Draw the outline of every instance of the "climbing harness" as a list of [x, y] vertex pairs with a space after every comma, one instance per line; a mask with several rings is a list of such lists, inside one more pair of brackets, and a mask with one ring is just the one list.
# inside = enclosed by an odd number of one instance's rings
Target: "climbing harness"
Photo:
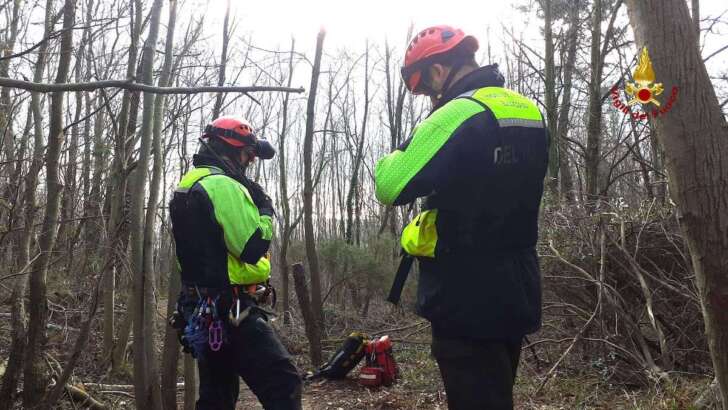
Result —
[[199, 294], [199, 299], [197, 304], [184, 329], [184, 333], [182, 337], [183, 345], [187, 345], [191, 351], [194, 358], [205, 352], [208, 346], [212, 352], [219, 351], [224, 342], [224, 331], [222, 319], [218, 313], [218, 309], [219, 295], [214, 298], [208, 296], [204, 297]]

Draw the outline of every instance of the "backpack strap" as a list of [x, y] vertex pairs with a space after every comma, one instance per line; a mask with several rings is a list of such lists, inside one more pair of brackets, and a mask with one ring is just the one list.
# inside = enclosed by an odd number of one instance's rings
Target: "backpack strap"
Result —
[[210, 176], [224, 174], [223, 172], [219, 170], [215, 167], [209, 167], [210, 173], [197, 177], [192, 183], [187, 186], [182, 186], [181, 184], [175, 189], [175, 193], [186, 194], [190, 192], [194, 187], [197, 184], [204, 179]]
[[399, 303], [402, 292], [412, 266], [414, 259], [414, 257], [403, 252], [404, 253], [401, 260], [388, 296], [386, 300], [396, 305]]

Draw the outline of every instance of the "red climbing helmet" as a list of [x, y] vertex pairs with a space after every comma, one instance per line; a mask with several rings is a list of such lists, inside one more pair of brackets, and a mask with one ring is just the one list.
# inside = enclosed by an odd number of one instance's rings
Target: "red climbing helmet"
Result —
[[424, 94], [423, 90], [419, 89], [422, 77], [422, 70], [437, 62], [437, 59], [456, 49], [460, 50], [465, 54], [474, 54], [479, 47], [477, 39], [470, 35], [466, 35], [462, 30], [446, 25], [440, 25], [427, 28], [418, 33], [410, 42], [405, 55], [404, 65], [401, 70], [402, 75], [408, 90], [414, 94]]
[[202, 138], [211, 138], [216, 137], [233, 147], [242, 148], [247, 146], [256, 147], [257, 141], [253, 128], [248, 121], [240, 117], [230, 116], [224, 116], [216, 119], [206, 126]]

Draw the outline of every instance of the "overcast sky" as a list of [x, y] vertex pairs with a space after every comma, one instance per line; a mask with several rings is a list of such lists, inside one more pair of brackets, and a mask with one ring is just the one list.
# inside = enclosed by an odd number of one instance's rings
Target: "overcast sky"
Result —
[[[319, 28], [323, 26], [327, 30], [326, 46], [329, 50], [344, 47], [362, 49], [367, 38], [375, 42], [382, 42], [386, 36], [393, 45], [406, 43], [407, 30], [411, 22], [415, 22], [415, 30], [436, 24], [448, 24], [460, 27], [484, 41], [488, 27], [500, 34], [502, 21], [518, 30], [523, 26], [523, 15], [514, 11], [511, 2], [495, 1], [441, 1], [427, 0], [417, 1], [385, 0], [352, 1], [332, 0], [260, 0], [253, 2], [242, 0], [232, 0], [232, 7], [238, 23], [239, 33], [251, 33], [257, 46], [272, 48], [278, 46], [285, 48], [289, 47], [291, 35], [295, 37], [300, 47], [312, 48]], [[209, 0], [208, 17], [221, 22], [225, 9], [225, 0]], [[191, 0], [204, 5], [208, 0]]]
[[[416, 1], [390, 0], [349, 1], [344, 0], [232, 0], [232, 7], [238, 23], [239, 31], [252, 34], [254, 42], [261, 47], [288, 47], [291, 36], [295, 36], [299, 45], [308, 48], [313, 46], [318, 29], [322, 26], [327, 30], [326, 46], [331, 50], [344, 46], [350, 48], [362, 48], [366, 37], [378, 43], [388, 36], [391, 44], [404, 43], [408, 26], [414, 21], [416, 30], [435, 24], [448, 24], [460, 27], [480, 38], [481, 45], [485, 43], [487, 31], [490, 27], [491, 41], [495, 53], [501, 49], [500, 44], [504, 41], [502, 27], [513, 28], [516, 33], [524, 32], [526, 40], [543, 41], [539, 34], [540, 21], [514, 10], [515, 5], [528, 4], [527, 0], [498, 1], [492, 0], [469, 1], [437, 0], [420, 0]], [[701, 14], [703, 18], [710, 16], [714, 17], [728, 10], [728, 3], [724, 0], [701, 0]], [[719, 33], [709, 36], [705, 49], [706, 54], [728, 44], [728, 26], [718, 26]], [[213, 20], [221, 21], [225, 8], [225, 0], [191, 0], [199, 4], [208, 4], [208, 17]], [[728, 51], [720, 58], [712, 61], [713, 65], [728, 66]], [[622, 14], [626, 16], [626, 9], [623, 5]], [[211, 27], [220, 27], [212, 23]]]

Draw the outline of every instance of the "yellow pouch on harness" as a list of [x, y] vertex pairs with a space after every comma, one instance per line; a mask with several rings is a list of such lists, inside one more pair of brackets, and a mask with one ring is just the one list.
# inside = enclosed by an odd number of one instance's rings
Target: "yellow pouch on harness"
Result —
[[438, 237], [436, 225], [438, 210], [434, 209], [419, 213], [404, 229], [401, 238], [401, 246], [406, 253], [413, 256], [434, 258]]

